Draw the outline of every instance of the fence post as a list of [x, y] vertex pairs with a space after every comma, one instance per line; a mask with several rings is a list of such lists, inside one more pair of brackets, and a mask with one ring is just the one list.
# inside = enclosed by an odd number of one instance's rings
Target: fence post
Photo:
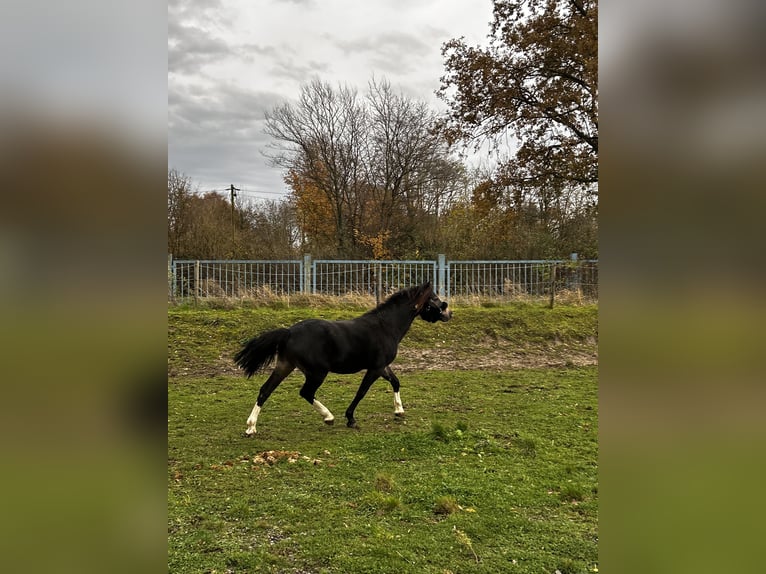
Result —
[[311, 278], [311, 254], [304, 254], [303, 261], [303, 272], [301, 290], [302, 294], [306, 294], [310, 292]]
[[310, 276], [312, 284], [311, 291], [310, 291], [313, 295], [318, 293], [316, 284], [317, 276], [316, 262], [312, 262], [311, 265]]
[[376, 305], [379, 305], [383, 299], [383, 271], [381, 263], [377, 263], [376, 266], [376, 272], [375, 270], [376, 278], [375, 289]]
[[438, 295], [441, 299], [445, 297], [445, 280], [446, 258], [444, 254], [439, 254], [438, 257], [437, 270], [438, 276], [437, 274]]
[[194, 295], [195, 305], [199, 303], [200, 289], [200, 261], [195, 259], [194, 270]]
[[576, 293], [580, 293], [581, 287], [581, 267], [578, 261], [578, 253], [571, 253], [570, 256], [574, 269], [574, 275], [572, 287]]
[[173, 259], [172, 254], [168, 254], [168, 297], [171, 303], [175, 304], [175, 277]]
[[557, 264], [556, 262], [551, 262], [551, 276], [550, 293], [550, 297], [549, 306], [552, 310], [554, 306], [555, 292], [556, 286]]

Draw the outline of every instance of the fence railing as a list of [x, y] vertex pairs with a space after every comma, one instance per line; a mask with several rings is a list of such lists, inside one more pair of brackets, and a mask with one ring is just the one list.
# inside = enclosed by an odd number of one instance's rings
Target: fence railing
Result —
[[436, 261], [392, 261], [316, 260], [311, 265], [312, 288], [310, 293], [340, 295], [347, 293], [358, 293], [375, 295], [382, 294], [389, 294], [410, 286], [423, 283], [427, 280], [437, 284]]
[[515, 261], [454, 261], [447, 264], [446, 296], [470, 296], [482, 298], [501, 298], [510, 299], [523, 296], [549, 296], [556, 292], [569, 291], [576, 292], [587, 298], [598, 299], [598, 262], [593, 260], [578, 261], [519, 260]]
[[314, 260], [308, 255], [298, 260], [176, 260], [168, 257], [168, 296], [171, 301], [206, 298], [257, 298], [264, 295], [289, 296], [299, 294], [318, 294], [331, 295], [360, 294], [373, 295], [378, 301], [401, 289], [430, 280], [441, 297], [512, 300], [527, 297], [550, 297], [552, 302], [557, 293], [570, 292], [586, 299], [596, 300], [598, 296], [598, 260], [579, 260], [575, 254], [568, 260], [481, 260], [449, 261], [441, 254], [436, 261]]

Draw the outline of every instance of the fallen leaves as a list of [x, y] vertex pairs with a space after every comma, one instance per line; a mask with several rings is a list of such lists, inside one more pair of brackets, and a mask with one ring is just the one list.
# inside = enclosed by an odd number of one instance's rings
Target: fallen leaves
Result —
[[[318, 466], [324, 463], [324, 460], [320, 458], [314, 458], [304, 455], [297, 451], [277, 450], [267, 450], [259, 453], [251, 457], [251, 455], [244, 455], [239, 458], [239, 463], [244, 464], [252, 463], [252, 468], [263, 467], [269, 467], [285, 461], [289, 464], [294, 464], [299, 462], [303, 462]], [[230, 470], [236, 465], [235, 461], [228, 460], [218, 464], [212, 464], [208, 467], [212, 470], [217, 470], [221, 471]], [[328, 457], [331, 453], [325, 449], [322, 454]], [[334, 467], [334, 464], [328, 464], [329, 467]], [[202, 468], [199, 464], [196, 468]]]
[[[307, 462], [317, 466], [323, 463], [323, 460], [319, 458], [314, 458], [304, 455], [297, 451], [269, 450], [256, 455], [252, 459], [253, 465], [265, 465], [272, 466], [282, 461], [287, 461], [287, 463], [294, 464], [300, 461]], [[329, 451], [325, 450], [322, 454], [330, 455]]]
[[[301, 453], [296, 451], [268, 450], [270, 451], [265, 451], [255, 456], [252, 461], [255, 465], [267, 465], [271, 466], [283, 460], [287, 460], [288, 463], [296, 463], [301, 456]], [[304, 457], [304, 458], [308, 459], [308, 457]]]

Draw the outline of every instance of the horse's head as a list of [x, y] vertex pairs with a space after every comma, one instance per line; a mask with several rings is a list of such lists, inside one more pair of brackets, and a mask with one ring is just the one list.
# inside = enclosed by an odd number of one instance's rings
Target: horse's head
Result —
[[428, 322], [449, 321], [452, 317], [452, 311], [447, 309], [448, 305], [447, 302], [443, 301], [436, 295], [429, 281], [418, 289], [416, 297], [416, 303], [415, 307], [420, 317]]

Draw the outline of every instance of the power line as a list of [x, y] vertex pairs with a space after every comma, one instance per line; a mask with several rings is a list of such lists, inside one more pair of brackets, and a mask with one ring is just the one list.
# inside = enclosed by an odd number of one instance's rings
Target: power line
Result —
[[278, 195], [282, 196], [287, 194], [284, 192], [273, 191], [267, 190], [256, 190], [242, 189], [241, 191], [245, 193], [260, 194], [265, 194]]
[[[283, 196], [287, 195], [287, 192], [272, 191], [268, 190], [262, 190], [246, 189], [234, 188], [239, 192], [251, 194], [262, 194]], [[207, 189], [203, 189], [195, 190], [196, 193], [223, 193], [230, 192], [230, 186], [225, 188]]]

